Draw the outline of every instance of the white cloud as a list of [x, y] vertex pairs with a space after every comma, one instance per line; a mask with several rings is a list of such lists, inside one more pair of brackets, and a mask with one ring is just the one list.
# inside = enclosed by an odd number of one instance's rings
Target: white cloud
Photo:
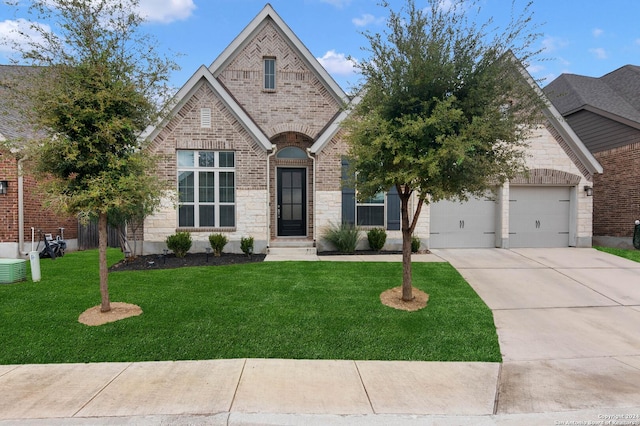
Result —
[[607, 59], [608, 55], [605, 49], [603, 48], [591, 48], [593, 49], [589, 49], [589, 52], [593, 54], [595, 58], [600, 60]]
[[317, 58], [320, 63], [330, 74], [341, 75], [350, 75], [356, 73], [355, 67], [355, 63], [353, 60], [349, 60], [343, 53], [338, 53], [334, 50], [328, 50], [322, 58]]
[[366, 13], [368, 14], [364, 14], [359, 18], [353, 18], [352, 21], [355, 25], [359, 27], [363, 27], [373, 23], [383, 23], [385, 19], [384, 17], [377, 18], [373, 15]]
[[604, 30], [603, 30], [599, 28], [595, 28], [594, 30], [593, 28], [592, 35], [596, 38], [597, 38], [604, 34]]
[[341, 9], [347, 6], [351, 3], [351, 0], [320, 0], [321, 2], [329, 4]]
[[550, 36], [548, 36], [543, 39], [541, 43], [542, 45], [542, 49], [545, 53], [549, 53], [554, 52], [563, 48], [567, 46], [570, 43], [566, 40], [561, 38]]
[[193, 0], [140, 0], [139, 9], [140, 14], [148, 21], [152, 22], [169, 23], [178, 20], [184, 20], [190, 17], [192, 13], [196, 8]]
[[39, 32], [31, 27], [38, 26], [45, 32], [50, 32], [51, 28], [44, 24], [34, 23], [22, 18], [15, 20], [7, 20], [0, 22], [0, 52], [5, 53], [17, 53], [18, 50], [27, 50], [30, 41], [42, 44], [45, 41]]

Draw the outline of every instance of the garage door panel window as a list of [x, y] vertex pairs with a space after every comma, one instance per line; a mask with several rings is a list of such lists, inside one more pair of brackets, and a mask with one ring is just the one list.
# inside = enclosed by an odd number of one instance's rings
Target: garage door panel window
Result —
[[235, 227], [235, 157], [234, 152], [202, 151], [190, 151], [182, 150], [177, 152], [178, 174], [178, 227]]

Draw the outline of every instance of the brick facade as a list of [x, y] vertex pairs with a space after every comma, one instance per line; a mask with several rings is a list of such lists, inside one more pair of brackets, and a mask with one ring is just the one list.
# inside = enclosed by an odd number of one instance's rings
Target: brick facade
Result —
[[[297, 168], [306, 170], [306, 219], [304, 239], [315, 242], [319, 250], [323, 249], [321, 235], [326, 226], [341, 222], [342, 204], [341, 160], [348, 152], [342, 129], [331, 133], [347, 99], [340, 89], [333, 86], [316, 61], [267, 4], [257, 17], [208, 69], [200, 68], [181, 90], [172, 114], [162, 125], [152, 131], [151, 147], [154, 153], [160, 155], [159, 176], [172, 190], [177, 187], [177, 150], [233, 150], [236, 154], [236, 227], [217, 229], [210, 228], [188, 229], [196, 241], [196, 250], [203, 250], [211, 232], [225, 232], [230, 242], [224, 250], [239, 251], [240, 237], [254, 236], [256, 252], [264, 251], [279, 237], [277, 215], [277, 171], [282, 168]], [[590, 182], [592, 177], [552, 123], [548, 122], [539, 127], [531, 139], [527, 159], [531, 174], [514, 181], [513, 185], [563, 185], [572, 189], [572, 234], [575, 245], [589, 245], [591, 241], [592, 198], [579, 189]], [[168, 195], [162, 208], [144, 222], [144, 253], [159, 253], [164, 246], [164, 239], [178, 230], [176, 200]], [[508, 220], [509, 184], [500, 190], [501, 210], [499, 232], [503, 246], [508, 246], [509, 226]], [[264, 90], [264, 58], [276, 59], [276, 88]], [[416, 234], [426, 245], [430, 231], [429, 210], [425, 207], [416, 228]], [[277, 154], [287, 147], [297, 147], [308, 155], [297, 158], [283, 158]], [[400, 248], [401, 231], [388, 231], [387, 248]], [[211, 127], [201, 124], [201, 110], [211, 111]]]
[[621, 147], [596, 153], [595, 157], [601, 164], [604, 170], [603, 174], [596, 176], [594, 182], [594, 212], [593, 235], [598, 236], [621, 237], [633, 237], [634, 221], [640, 219], [640, 185], [638, 181], [638, 171], [640, 171], [640, 142]]
[[69, 243], [69, 248], [75, 248], [78, 231], [78, 224], [75, 218], [57, 214], [43, 206], [36, 181], [33, 176], [27, 174], [23, 175], [23, 195], [24, 221], [23, 234], [25, 246], [19, 248], [19, 231], [18, 161], [11, 153], [3, 152], [0, 156], [0, 180], [8, 181], [8, 190], [6, 195], [0, 195], [0, 257], [20, 258], [24, 257], [19, 251], [25, 252], [31, 249], [31, 227], [35, 228], [35, 236], [36, 244], [39, 239], [39, 229], [44, 233], [50, 233], [55, 236], [60, 234], [59, 228], [64, 228], [64, 237]]

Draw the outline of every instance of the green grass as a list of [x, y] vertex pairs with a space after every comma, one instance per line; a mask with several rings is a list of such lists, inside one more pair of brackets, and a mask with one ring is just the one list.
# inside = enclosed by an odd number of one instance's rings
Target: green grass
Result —
[[[428, 308], [415, 312], [395, 310], [381, 304], [379, 296], [382, 291], [401, 284], [401, 263], [303, 262], [268, 262], [239, 265], [109, 273], [110, 300], [138, 304], [143, 310], [143, 315], [91, 328], [78, 322], [79, 313], [100, 303], [96, 250], [69, 254], [54, 261], [41, 260], [42, 281], [0, 285], [0, 364], [180, 360], [239, 358], [345, 359], [366, 360], [502, 361], [492, 313], [454, 268], [445, 263], [417, 263], [413, 264], [414, 286], [430, 294]], [[116, 262], [121, 257], [117, 251], [109, 251], [110, 263]]]
[[628, 259], [636, 262], [640, 262], [640, 250], [626, 249], [615, 248], [603, 247], [593, 247], [598, 250]]

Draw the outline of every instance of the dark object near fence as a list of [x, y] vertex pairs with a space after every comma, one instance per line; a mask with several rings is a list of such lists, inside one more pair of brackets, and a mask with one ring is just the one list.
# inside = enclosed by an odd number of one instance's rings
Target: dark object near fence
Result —
[[40, 258], [50, 258], [54, 261], [56, 257], [63, 257], [67, 246], [66, 241], [63, 240], [62, 237], [58, 236], [54, 239], [51, 234], [44, 234], [44, 246], [40, 252], [39, 255]]
[[633, 238], [633, 245], [636, 249], [640, 250], [640, 220], [636, 220], [635, 223], [634, 233]]

